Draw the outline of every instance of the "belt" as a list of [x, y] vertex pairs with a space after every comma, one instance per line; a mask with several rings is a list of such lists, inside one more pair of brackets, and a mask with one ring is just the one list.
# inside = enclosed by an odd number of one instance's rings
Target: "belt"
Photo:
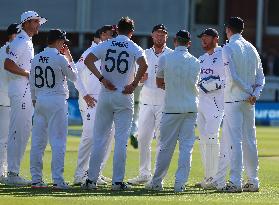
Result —
[[245, 100], [238, 100], [238, 101], [226, 102], [223, 103], [229, 103], [242, 102], [247, 101]]
[[183, 114], [190, 113], [188, 114], [195, 113], [197, 112], [186, 112], [184, 113], [164, 113], [167, 114]]

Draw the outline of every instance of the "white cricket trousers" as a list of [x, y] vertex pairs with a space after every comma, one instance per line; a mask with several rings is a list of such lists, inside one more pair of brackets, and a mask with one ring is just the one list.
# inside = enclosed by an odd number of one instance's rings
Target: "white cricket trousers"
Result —
[[205, 175], [206, 178], [213, 177], [217, 173], [219, 153], [219, 141], [218, 141], [220, 126], [223, 118], [224, 112], [224, 98], [222, 93], [214, 95], [210, 94], [201, 94], [199, 97], [198, 113], [197, 120], [197, 127], [199, 131], [200, 135], [199, 139], [199, 143]]
[[66, 147], [67, 132], [68, 122], [68, 104], [64, 95], [53, 95], [51, 96], [38, 96], [37, 101], [35, 107], [34, 120], [32, 132], [32, 137], [30, 159], [30, 170], [32, 178], [32, 182], [35, 183], [41, 181], [43, 177], [42, 175], [43, 163], [43, 157], [45, 149], [49, 140], [51, 148], [52, 154], [51, 167], [53, 183], [59, 184], [65, 181], [63, 176], [64, 170], [64, 162]]
[[[139, 175], [142, 176], [149, 176], [152, 174], [151, 171], [151, 146], [154, 135], [157, 137], [159, 136], [159, 128], [162, 115], [162, 111], [163, 107], [162, 105], [154, 105], [140, 104], [139, 119], [138, 140], [140, 159]], [[157, 150], [158, 148], [158, 142], [157, 144]]]
[[159, 145], [159, 152], [155, 155], [157, 155], [155, 167], [155, 171], [154, 175], [152, 179], [152, 183], [157, 185], [162, 184], [163, 179], [166, 175], [178, 140], [179, 142], [179, 151], [178, 168], [176, 172], [175, 178], [175, 183], [183, 185], [187, 183], [191, 165], [193, 145], [195, 140], [195, 136], [194, 132], [197, 115], [196, 113], [170, 114], [163, 113], [160, 128], [160, 137], [158, 141]]
[[257, 185], [259, 184], [258, 173], [259, 168], [258, 159], [257, 143], [256, 139], [255, 116], [255, 106], [248, 103], [248, 102], [242, 101], [241, 102], [225, 103], [225, 116], [226, 120], [224, 121], [225, 125], [224, 135], [228, 135], [230, 143], [229, 149], [230, 157], [230, 181], [234, 183], [237, 187], [242, 185], [242, 178], [243, 164], [249, 181], [249, 182]]
[[19, 173], [21, 161], [25, 152], [26, 147], [31, 132], [33, 108], [31, 98], [31, 94], [29, 88], [30, 87], [26, 87], [26, 92], [20, 95], [9, 96], [10, 98], [11, 111], [9, 129], [7, 157], [8, 163], [8, 172]]
[[[86, 171], [88, 171], [89, 167], [89, 162], [92, 145], [93, 139], [93, 133], [95, 122], [96, 111], [96, 107], [91, 108], [87, 106], [86, 102], [82, 99], [80, 99], [79, 102], [81, 114], [83, 121], [83, 129], [78, 151], [78, 156], [77, 167], [75, 173], [75, 177], [82, 177], [84, 176]], [[112, 129], [109, 134], [110, 137], [108, 146], [106, 149], [106, 153], [103, 161], [101, 167], [101, 172], [102, 172], [108, 159], [111, 152], [113, 141], [114, 129]], [[94, 97], [97, 101], [99, 96], [100, 95], [91, 95], [91, 97]]]
[[7, 150], [8, 136], [9, 130], [10, 112], [10, 107], [8, 106], [1, 106], [0, 104], [0, 176], [2, 176], [6, 174], [7, 170]]
[[127, 143], [130, 132], [131, 125], [133, 113], [133, 95], [125, 95], [120, 92], [122, 91], [104, 91], [99, 94], [99, 98], [96, 110], [95, 124], [93, 134], [93, 144], [91, 152], [90, 162], [89, 167], [88, 178], [93, 181], [96, 182], [99, 176], [101, 168], [101, 163], [103, 162], [106, 151], [106, 147], [108, 146], [110, 138], [109, 137], [109, 133], [111, 130], [113, 122], [115, 126], [115, 142], [113, 164], [113, 170], [112, 183], [117, 182], [122, 182], [124, 178], [125, 172], [126, 159]]

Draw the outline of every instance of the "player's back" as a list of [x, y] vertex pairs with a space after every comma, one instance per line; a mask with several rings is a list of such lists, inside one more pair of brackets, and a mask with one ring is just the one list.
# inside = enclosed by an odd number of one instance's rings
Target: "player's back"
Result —
[[[46, 95], [68, 95], [67, 78], [72, 81], [76, 81], [76, 71], [73, 66], [70, 65], [64, 56], [59, 53], [57, 49], [47, 47], [46, 49], [35, 56], [32, 62], [30, 78], [31, 92], [34, 92], [35, 96]], [[33, 95], [32, 98], [33, 100]]]
[[116, 87], [118, 91], [122, 91], [124, 87], [132, 82], [134, 78], [135, 72], [135, 64], [137, 59], [143, 55], [143, 50], [126, 36], [122, 35], [117, 36], [117, 37], [104, 42], [93, 48], [92, 53], [99, 59], [101, 59], [101, 70], [102, 74], [105, 78], [113, 83]]

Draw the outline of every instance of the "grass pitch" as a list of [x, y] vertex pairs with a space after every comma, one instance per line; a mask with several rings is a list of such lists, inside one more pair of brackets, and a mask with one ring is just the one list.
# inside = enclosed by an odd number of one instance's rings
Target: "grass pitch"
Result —
[[[165, 178], [164, 191], [160, 192], [145, 191], [142, 186], [134, 187], [131, 191], [119, 192], [110, 190], [110, 186], [104, 186], [96, 191], [81, 190], [78, 186], [66, 191], [56, 191], [51, 189], [35, 190], [28, 187], [18, 188], [0, 185], [0, 204], [6, 205], [11, 204], [17, 205], [22, 204], [26, 205], [31, 204], [49, 205], [72, 204], [98, 204], [102, 205], [111, 204], [115, 205], [118, 204], [142, 204], [140, 205], [149, 204], [155, 205], [172, 204], [264, 204], [279, 204], [279, 127], [257, 127], [257, 134], [260, 164], [260, 192], [256, 193], [243, 193], [231, 194], [217, 193], [214, 191], [206, 191], [193, 187], [196, 181], [202, 180], [203, 172], [198, 145], [196, 142], [194, 148], [192, 166], [187, 189], [184, 193], [175, 194], [173, 191], [174, 176], [177, 165], [177, 160], [178, 154], [176, 149], [167, 177]], [[79, 138], [75, 136], [81, 133], [81, 127], [77, 126], [70, 126], [65, 164], [65, 180], [72, 183], [76, 163]], [[138, 151], [128, 146], [126, 173], [126, 179], [134, 177], [138, 174]], [[51, 159], [51, 154], [49, 146], [45, 152], [44, 161], [44, 178], [47, 183], [51, 183], [50, 163]], [[29, 161], [30, 147], [28, 146], [21, 168], [21, 174], [30, 178], [29, 169]], [[104, 172], [104, 175], [111, 177], [112, 163], [112, 156], [109, 161]], [[155, 153], [153, 148], [153, 157]], [[153, 147], [156, 145], [154, 141]]]

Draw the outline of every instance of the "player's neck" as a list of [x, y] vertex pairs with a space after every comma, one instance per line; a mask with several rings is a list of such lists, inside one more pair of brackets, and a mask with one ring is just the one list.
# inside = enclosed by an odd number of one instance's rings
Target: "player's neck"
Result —
[[218, 45], [216, 45], [216, 46], [211, 48], [211, 49], [206, 52], [210, 55], [212, 55], [213, 54], [215, 49]]
[[161, 47], [154, 45], [153, 46], [155, 54], [159, 54], [162, 53], [165, 47], [165, 45], [161, 46]]

